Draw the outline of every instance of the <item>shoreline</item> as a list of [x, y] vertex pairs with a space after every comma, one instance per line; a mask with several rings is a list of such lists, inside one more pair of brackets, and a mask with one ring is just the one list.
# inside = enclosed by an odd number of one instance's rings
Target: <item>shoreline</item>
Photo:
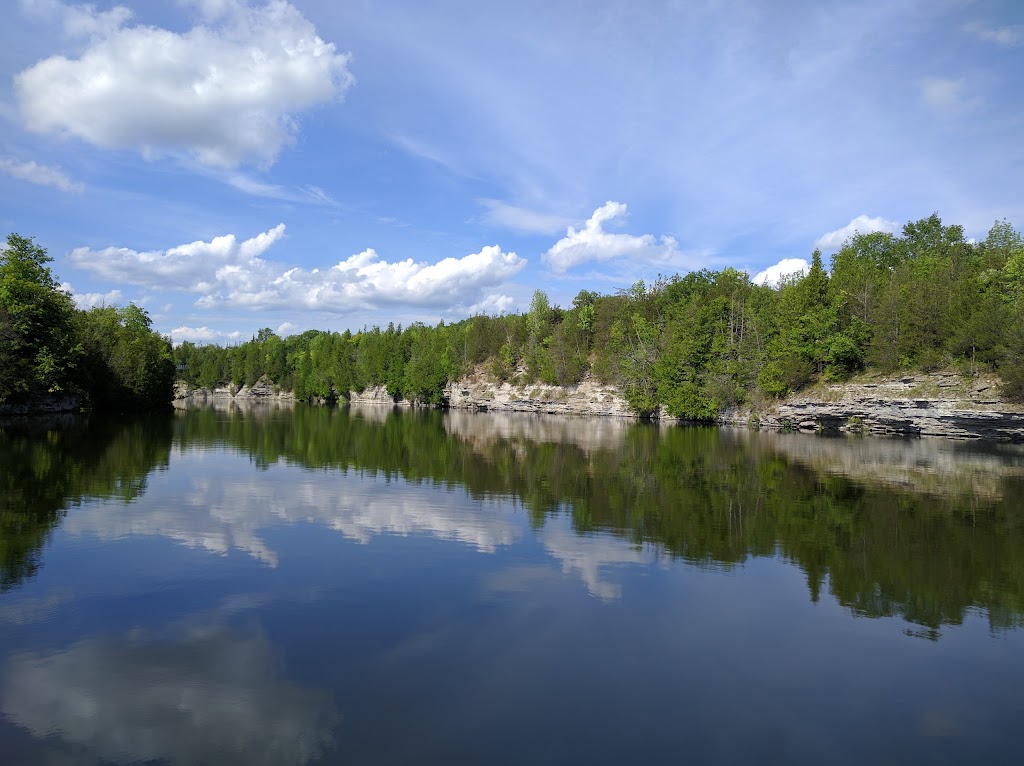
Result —
[[[1024, 406], [1007, 402], [998, 395], [999, 380], [993, 375], [968, 376], [949, 371], [892, 376], [867, 374], [842, 383], [820, 384], [759, 408], [750, 406], [723, 410], [716, 425], [809, 433], [837, 433], [932, 437], [965, 440], [1024, 442]], [[536, 383], [516, 386], [477, 375], [447, 384], [445, 408], [453, 410], [639, 419], [617, 389], [588, 378], [576, 386], [564, 387]], [[265, 380], [251, 387], [200, 389], [179, 382], [175, 388], [174, 407], [215, 405], [219, 403], [291, 405], [295, 401], [290, 391], [281, 391]], [[392, 397], [380, 386], [349, 394], [348, 403], [396, 406], [422, 406]], [[663, 408], [648, 418], [666, 426], [689, 422], [668, 415]]]

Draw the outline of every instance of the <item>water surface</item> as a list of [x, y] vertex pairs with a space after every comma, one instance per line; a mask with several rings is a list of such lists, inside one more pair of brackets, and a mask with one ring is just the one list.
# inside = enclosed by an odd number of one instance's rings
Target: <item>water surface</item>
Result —
[[49, 764], [724, 763], [1024, 763], [1018, 730], [1024, 711], [1024, 454], [1016, 446], [775, 434], [527, 416], [298, 407], [291, 409], [203, 409], [137, 420], [69, 419], [5, 422], [0, 433], [0, 748], [5, 763]]

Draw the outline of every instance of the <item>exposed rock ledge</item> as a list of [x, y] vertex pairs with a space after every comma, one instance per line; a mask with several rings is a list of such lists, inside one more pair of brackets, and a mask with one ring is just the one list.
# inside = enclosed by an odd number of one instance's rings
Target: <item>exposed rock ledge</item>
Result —
[[952, 438], [1024, 441], [1024, 407], [1004, 401], [998, 394], [998, 380], [991, 376], [967, 377], [954, 373], [928, 373], [895, 378], [874, 377], [838, 384], [822, 385], [779, 402], [765, 412], [735, 411], [723, 414], [721, 422], [791, 430], [932, 436]]
[[490, 382], [485, 376], [472, 376], [450, 384], [445, 391], [449, 408], [497, 412], [519, 412], [548, 414], [625, 417], [636, 417], [621, 394], [614, 387], [602, 385], [589, 377], [576, 386], [564, 387], [541, 384], [532, 384], [517, 386], [507, 383]]
[[52, 394], [42, 394], [15, 402], [0, 402], [0, 417], [36, 415], [49, 415], [76, 412], [82, 407], [82, 400], [79, 395], [67, 393], [56, 393]]
[[211, 405], [216, 406], [234, 403], [294, 403], [294, 395], [289, 391], [280, 390], [266, 378], [262, 378], [251, 387], [243, 386], [237, 389], [233, 387], [218, 387], [211, 389], [191, 386], [180, 380], [175, 385], [172, 405], [177, 408], [184, 408], [194, 405], [207, 406]]
[[[786, 430], [936, 436], [951, 438], [1024, 441], [1024, 406], [1008, 403], [998, 395], [998, 381], [992, 376], [967, 377], [949, 372], [911, 375], [897, 378], [865, 377], [852, 382], [820, 385], [759, 410], [741, 409], [724, 412], [718, 422], [725, 424]], [[540, 384], [515, 385], [493, 381], [481, 374], [450, 383], [446, 389], [448, 407], [459, 410], [632, 418], [636, 417], [618, 390], [589, 378], [574, 387], [562, 387]], [[175, 406], [263, 402], [292, 403], [291, 392], [280, 392], [264, 379], [249, 389], [193, 389], [178, 383]], [[350, 393], [351, 404], [409, 405], [404, 401], [395, 401], [383, 386]], [[660, 412], [656, 417], [664, 424], [680, 422]]]

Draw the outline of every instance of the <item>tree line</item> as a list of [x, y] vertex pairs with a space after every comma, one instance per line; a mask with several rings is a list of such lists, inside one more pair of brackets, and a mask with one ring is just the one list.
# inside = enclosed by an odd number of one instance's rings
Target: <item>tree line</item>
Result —
[[103, 307], [77, 311], [68, 293], [61, 289], [47, 264], [53, 260], [30, 238], [10, 234], [0, 254], [0, 405], [37, 402], [53, 394], [67, 393], [84, 397], [86, 403], [97, 408], [140, 409], [168, 403], [173, 395], [174, 365], [170, 341], [152, 330], [148, 312], [132, 303], [123, 308]]
[[375, 327], [357, 332], [310, 331], [283, 339], [268, 329], [234, 348], [184, 342], [174, 350], [175, 361], [188, 383], [207, 387], [251, 385], [264, 377], [302, 400], [335, 401], [372, 386], [384, 386], [394, 398], [435, 405], [443, 402], [445, 385], [477, 370], [503, 381], [573, 385], [588, 375], [619, 387], [638, 414], [649, 414], [662, 405], [671, 416], [701, 421], [713, 421], [724, 408], [782, 397], [815, 381], [838, 381], [869, 368], [886, 372], [909, 369], [959, 368], [969, 374], [990, 370], [1002, 376], [1004, 396], [1024, 401], [1024, 238], [1005, 221], [995, 223], [983, 242], [967, 240], [962, 226], [946, 225], [936, 215], [906, 224], [899, 235], [884, 233], [854, 234], [832, 257], [829, 270], [816, 250], [806, 271], [782, 279], [780, 285], [755, 285], [746, 273], [731, 268], [699, 271], [637, 284], [608, 296], [582, 289], [567, 308], [552, 305], [544, 291], [536, 290], [527, 313], [474, 317], [452, 324]]

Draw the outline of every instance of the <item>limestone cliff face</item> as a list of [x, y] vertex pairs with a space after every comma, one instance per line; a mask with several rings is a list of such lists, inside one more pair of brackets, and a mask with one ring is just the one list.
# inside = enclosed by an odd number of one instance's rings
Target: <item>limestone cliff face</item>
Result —
[[29, 399], [14, 403], [8, 402], [0, 402], [0, 417], [68, 413], [78, 411], [82, 405], [82, 398], [76, 394], [60, 393], [38, 395]]
[[472, 376], [448, 385], [446, 392], [449, 408], [496, 412], [514, 412], [636, 418], [624, 398], [614, 387], [602, 385], [590, 377], [575, 386], [563, 387], [541, 384], [514, 385], [507, 382], [494, 382], [483, 376]]
[[1024, 407], [1004, 401], [998, 394], [998, 381], [992, 376], [967, 377], [954, 373], [927, 373], [894, 378], [877, 377], [850, 382], [819, 386], [784, 399], [762, 412], [736, 411], [723, 414], [721, 422], [790, 430], [872, 433], [1024, 441]]
[[[823, 384], [757, 410], [747, 408], [725, 411], [718, 421], [724, 425], [738, 425], [783, 430], [938, 436], [952, 438], [1024, 441], [1024, 406], [1007, 402], [998, 395], [998, 382], [993, 376], [966, 377], [956, 373], [926, 373], [894, 378], [866, 377], [853, 382]], [[446, 389], [447, 407], [457, 410], [626, 418], [637, 418], [615, 386], [604, 385], [589, 377], [576, 386], [562, 387], [540, 384], [514, 385], [477, 374], [449, 384]], [[268, 403], [290, 405], [294, 400], [290, 392], [276, 391], [268, 381], [262, 380], [250, 389], [191, 389], [180, 382], [176, 388], [175, 406]], [[407, 401], [395, 400], [383, 386], [350, 393], [350, 404], [365, 405], [409, 406]], [[661, 411], [655, 417], [665, 424], [680, 422]]]
[[213, 389], [193, 387], [182, 381], [178, 381], [175, 385], [172, 405], [177, 408], [186, 408], [190, 406], [211, 406], [218, 407], [233, 404], [251, 403], [290, 404], [294, 403], [294, 395], [289, 391], [281, 391], [264, 376], [251, 387], [243, 386], [237, 390], [232, 387], [217, 387]]

